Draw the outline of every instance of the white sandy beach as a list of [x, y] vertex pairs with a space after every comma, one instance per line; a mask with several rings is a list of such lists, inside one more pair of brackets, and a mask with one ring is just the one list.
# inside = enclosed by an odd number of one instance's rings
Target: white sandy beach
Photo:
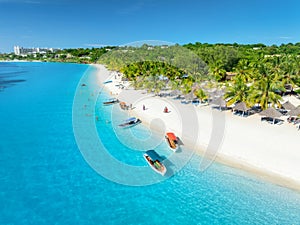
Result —
[[[285, 120], [283, 125], [273, 125], [265, 122], [261, 122], [259, 115], [253, 115], [246, 118], [234, 115], [229, 111], [221, 112], [208, 106], [194, 106], [190, 104], [181, 104], [179, 100], [175, 100], [171, 98], [161, 98], [146, 94], [142, 91], [137, 91], [130, 88], [120, 89], [116, 86], [120, 81], [118, 76], [107, 71], [103, 65], [95, 65], [98, 71], [99, 84], [106, 80], [112, 80], [113, 82], [106, 85], [112, 96], [132, 105], [134, 109], [131, 110], [131, 114], [140, 118], [144, 124], [151, 124], [151, 127], [159, 126], [160, 121], [153, 124], [154, 119], [161, 119], [169, 131], [173, 131], [183, 142], [187, 146], [195, 149], [200, 155], [207, 155], [207, 147], [211, 139], [214, 138], [221, 143], [218, 149], [214, 142], [210, 147], [209, 152], [217, 152], [216, 160], [225, 164], [245, 170], [249, 171], [277, 184], [295, 189], [300, 190], [300, 150], [299, 145], [300, 133], [294, 125], [287, 123], [285, 117], [281, 118]], [[289, 99], [293, 104], [300, 104], [296, 99]], [[162, 113], [165, 106], [169, 109], [170, 113]], [[213, 121], [220, 121], [213, 126]], [[225, 129], [222, 128], [222, 123], [224, 123]], [[143, 105], [147, 107], [143, 111]], [[192, 145], [195, 141], [196, 145]]]

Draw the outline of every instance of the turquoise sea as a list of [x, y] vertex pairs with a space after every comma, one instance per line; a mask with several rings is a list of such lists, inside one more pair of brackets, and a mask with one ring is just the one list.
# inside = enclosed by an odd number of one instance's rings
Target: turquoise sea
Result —
[[[85, 160], [78, 147], [74, 134], [72, 111], [76, 88], [81, 84], [80, 79], [85, 74], [89, 74], [93, 78], [95, 69], [86, 65], [47, 63], [0, 63], [0, 215], [0, 224], [144, 224], [300, 224], [300, 193], [268, 183], [245, 172], [215, 163], [202, 173], [198, 169], [201, 158], [194, 155], [188, 164], [174, 176], [152, 185], [138, 186], [123, 185], [107, 179], [97, 173]], [[154, 173], [147, 165], [142, 156], [141, 145], [135, 145], [128, 136], [127, 131], [115, 131], [116, 124], [127, 116], [122, 112], [112, 107], [102, 107], [102, 101], [110, 96], [103, 91], [97, 98], [95, 123], [98, 135], [112, 156], [122, 162], [142, 167], [150, 177]], [[146, 140], [151, 132], [145, 127], [140, 125], [130, 130], [134, 135]], [[154, 134], [150, 141], [159, 143], [157, 147], [159, 153], [167, 157], [171, 154], [160, 140], [158, 135]], [[94, 106], [88, 104], [90, 99], [86, 99], [87, 105], [82, 105], [83, 115], [89, 118], [88, 108]], [[86, 142], [92, 146], [95, 140], [87, 138]], [[86, 87], [92, 94], [92, 85]], [[119, 168], [111, 168], [118, 174]], [[131, 174], [133, 180], [137, 174]]]

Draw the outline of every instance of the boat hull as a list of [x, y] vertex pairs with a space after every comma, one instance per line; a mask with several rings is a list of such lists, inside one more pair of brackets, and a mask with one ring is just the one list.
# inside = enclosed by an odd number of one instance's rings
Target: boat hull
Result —
[[125, 123], [118, 125], [119, 127], [126, 128], [130, 128], [135, 126], [141, 123], [142, 121], [138, 119], [134, 122], [132, 123]]
[[106, 106], [112, 105], [120, 102], [118, 101], [120, 100], [116, 99], [114, 100], [103, 102], [103, 105]]
[[148, 164], [152, 169], [153, 170], [157, 173], [158, 173], [163, 176], [166, 174], [167, 170], [165, 166], [160, 162], [159, 162], [162, 169], [161, 170], [157, 169], [156, 165], [155, 167], [155, 162], [152, 161], [152, 164], [148, 159], [149, 156], [145, 153], [143, 156], [144, 156], [144, 158]]
[[[168, 146], [168, 148], [174, 152], [176, 152], [179, 148], [179, 147], [178, 143], [176, 143], [168, 138], [169, 137], [165, 136], [165, 140]], [[170, 143], [174, 142], [173, 143], [173, 144]]]

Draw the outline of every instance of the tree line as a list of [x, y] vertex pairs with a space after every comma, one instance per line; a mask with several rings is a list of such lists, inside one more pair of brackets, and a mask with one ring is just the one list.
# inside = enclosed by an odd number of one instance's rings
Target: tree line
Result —
[[[147, 89], [149, 91], [157, 93], [167, 88], [174, 90], [180, 90], [184, 95], [191, 92], [202, 100], [209, 97], [206, 90], [214, 87], [225, 88], [225, 93], [224, 97], [229, 105], [239, 102], [244, 102], [250, 107], [256, 104], [260, 105], [262, 109], [267, 109], [270, 105], [279, 106], [283, 94], [288, 90], [292, 93], [299, 92], [300, 80], [300, 44], [285, 44], [278, 46], [268, 46], [261, 44], [248, 45], [228, 44], [205, 44], [197, 43], [180, 46], [176, 45], [162, 48], [162, 46], [152, 46], [144, 45], [140, 47], [123, 47], [104, 55], [105, 57], [99, 60], [100, 63], [104, 63], [110, 69], [121, 71], [132, 83], [135, 88]], [[229, 72], [234, 75], [229, 81], [227, 76]]]

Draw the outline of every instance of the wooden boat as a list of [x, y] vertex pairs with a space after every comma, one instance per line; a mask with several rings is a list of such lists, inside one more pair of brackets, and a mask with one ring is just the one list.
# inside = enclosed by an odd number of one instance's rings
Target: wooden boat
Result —
[[143, 155], [146, 161], [154, 171], [162, 175], [163, 177], [166, 174], [167, 170], [163, 163], [161, 162], [162, 160], [160, 156], [153, 150], [149, 150]]
[[109, 80], [104, 82], [102, 83], [104, 84], [112, 83], [112, 80]]
[[170, 132], [168, 132], [167, 134], [166, 132], [165, 138], [167, 143], [169, 147], [172, 151], [176, 152], [178, 149], [179, 148], [178, 139], [174, 133]]
[[118, 125], [123, 128], [127, 128], [132, 127], [142, 122], [140, 119], [133, 117], [131, 118], [130, 118], [126, 120], [121, 124]]
[[124, 102], [120, 102], [119, 104], [121, 109], [126, 110], [130, 109], [129, 108], [129, 106]]
[[113, 99], [109, 99], [106, 101], [102, 103], [105, 105], [111, 105], [119, 102], [119, 100], [115, 98], [111, 98]]

